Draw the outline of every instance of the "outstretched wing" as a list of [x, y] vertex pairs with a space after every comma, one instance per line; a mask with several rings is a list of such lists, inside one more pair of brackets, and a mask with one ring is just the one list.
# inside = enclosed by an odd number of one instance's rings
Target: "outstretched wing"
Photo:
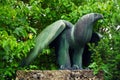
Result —
[[59, 20], [55, 22], [47, 27], [40, 33], [36, 39], [35, 47], [34, 48], [30, 55], [29, 55], [23, 63], [23, 65], [27, 65], [31, 63], [30, 62], [38, 55], [38, 53], [42, 51], [42, 49], [49, 45], [60, 33], [64, 30], [66, 26], [64, 22], [62, 21], [64, 20]]

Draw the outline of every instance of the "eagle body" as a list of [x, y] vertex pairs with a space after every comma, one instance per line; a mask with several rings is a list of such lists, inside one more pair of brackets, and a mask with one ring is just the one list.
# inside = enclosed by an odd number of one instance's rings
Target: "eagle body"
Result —
[[28, 65], [38, 54], [40, 52], [47, 46], [55, 40], [55, 47], [56, 51], [57, 59], [60, 69], [82, 69], [82, 57], [84, 50], [84, 49], [86, 45], [91, 39], [91, 38], [93, 31], [93, 27], [94, 23], [100, 19], [104, 18], [103, 17], [101, 14], [97, 13], [90, 13], [85, 15], [78, 20], [75, 25], [74, 25], [68, 21], [64, 20], [59, 20], [55, 22], [47, 27], [40, 33], [36, 39], [36, 44], [32, 52], [24, 61], [24, 65]]

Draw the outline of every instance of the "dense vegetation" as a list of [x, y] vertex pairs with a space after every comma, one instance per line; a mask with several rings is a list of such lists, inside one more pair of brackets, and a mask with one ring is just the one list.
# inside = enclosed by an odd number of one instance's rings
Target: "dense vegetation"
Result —
[[48, 25], [59, 19], [64, 19], [69, 21], [73, 23], [75, 23], [82, 15], [93, 12], [97, 12], [103, 14], [104, 16], [104, 20], [99, 21], [94, 27], [94, 31], [96, 31], [102, 34], [104, 36], [103, 37], [99, 43], [100, 44], [96, 47], [92, 44], [88, 45], [91, 47], [91, 51], [93, 51], [92, 62], [90, 66], [89, 67], [94, 70], [95, 75], [99, 70], [103, 70], [105, 73], [105, 80], [120, 80], [120, 27], [119, 29], [120, 21], [120, 5], [118, 1], [116, 0], [77, 0], [79, 1], [73, 0], [47, 0], [49, 1], [43, 0], [0, 0], [0, 74], [1, 80], [14, 79], [16, 70], [21, 69], [57, 69], [57, 65], [56, 63], [54, 54], [51, 54], [55, 52], [54, 51], [53, 49], [49, 49], [49, 47], [43, 50], [43, 54], [39, 55], [35, 61], [28, 67], [22, 68], [18, 67], [23, 58], [27, 56], [34, 45], [34, 40], [37, 35], [43, 29]]

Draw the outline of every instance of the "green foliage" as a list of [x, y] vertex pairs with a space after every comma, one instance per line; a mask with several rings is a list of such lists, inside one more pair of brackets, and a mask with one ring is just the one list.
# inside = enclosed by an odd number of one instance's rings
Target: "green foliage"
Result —
[[[120, 20], [118, 20], [120, 16], [119, 14], [120, 12], [119, 7], [120, 9], [119, 4], [115, 3], [117, 2], [112, 1], [108, 1], [109, 3], [110, 4], [106, 4], [107, 12], [110, 12], [103, 15], [105, 16], [104, 23], [101, 25], [104, 26], [100, 31], [103, 35], [103, 37], [96, 48], [94, 45], [95, 44], [92, 44], [90, 45], [91, 49], [93, 52], [94, 53], [92, 57], [93, 59], [93, 63], [88, 67], [90, 67], [95, 71], [95, 75], [98, 71], [103, 70], [105, 74], [104, 77], [105, 75], [105, 80], [119, 80], [120, 73], [119, 69], [120, 69], [119, 65], [120, 67], [120, 56], [119, 58], [120, 54], [119, 55], [120, 51], [120, 48], [119, 50], [120, 44], [120, 29], [118, 29], [119, 23]], [[117, 6], [114, 6], [115, 5]]]
[[[105, 73], [105, 79], [108, 80], [118, 80], [119, 76], [120, 76], [119, 71], [120, 67], [120, 56], [119, 52], [120, 52], [119, 48], [120, 40], [120, 34], [119, 30], [116, 30], [116, 26], [120, 24], [120, 19], [119, 21], [120, 15], [119, 16], [120, 11], [119, 9], [120, 9], [119, 5], [120, 5], [117, 0], [76, 0], [78, 1], [72, 0], [47, 0], [49, 1], [43, 0], [21, 0], [23, 1], [17, 0], [0, 0], [0, 78], [4, 80], [11, 79], [15, 78], [15, 71], [19, 69], [21, 69], [19, 65], [22, 59], [27, 56], [27, 55], [33, 47], [34, 45], [34, 38], [35, 38], [37, 33], [38, 33], [48, 25], [59, 19], [64, 19], [74, 23], [82, 16], [85, 14], [89, 13], [94, 12], [100, 13], [104, 15], [104, 20], [99, 21], [94, 28], [94, 31], [100, 32], [103, 36], [103, 40], [102, 38], [97, 47], [91, 44], [90, 46], [92, 51], [94, 52], [93, 57], [93, 63], [90, 67], [93, 69], [95, 74], [100, 70], [103, 70]], [[43, 50], [43, 54], [39, 55], [31, 65], [24, 69], [57, 69], [57, 65], [55, 59], [54, 50], [48, 48]], [[111, 35], [112, 37], [109, 36]]]
[[3, 5], [4, 4], [0, 3], [0, 74], [1, 80], [5, 79], [5, 80], [10, 78], [8, 77], [12, 77], [16, 70], [20, 68], [18, 67], [20, 62], [27, 54], [34, 45], [34, 37], [33, 38], [30, 38], [29, 34], [33, 33], [34, 36], [35, 36], [36, 31], [30, 26], [29, 21], [27, 17], [28, 11], [27, 7], [21, 2], [17, 2], [13, 0], [13, 2], [11, 1], [12, 2], [7, 2]]
[[110, 30], [107, 30], [111, 32], [107, 33], [99, 43], [99, 46], [95, 47], [91, 46], [92, 51], [94, 51], [93, 58], [94, 63], [93, 63], [89, 66], [94, 69], [93, 70], [97, 71], [94, 73], [96, 73], [101, 70], [103, 70], [105, 73], [105, 79], [108, 80], [118, 80], [120, 75], [119, 73], [120, 73], [119, 69], [120, 69], [119, 65], [120, 66], [119, 62], [120, 64], [120, 56], [119, 52], [120, 54], [120, 48], [119, 50], [120, 44], [120, 38], [117, 36], [120, 36], [120, 34], [119, 30], [117, 30], [112, 27], [113, 28], [108, 29]]

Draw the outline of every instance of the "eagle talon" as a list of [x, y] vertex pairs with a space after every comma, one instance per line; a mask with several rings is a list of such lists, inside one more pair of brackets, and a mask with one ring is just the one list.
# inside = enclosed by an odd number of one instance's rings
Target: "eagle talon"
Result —
[[82, 70], [84, 68], [77, 66], [79, 65], [73, 65], [72, 70]]
[[71, 70], [71, 67], [67, 67], [63, 65], [61, 65], [59, 70]]

